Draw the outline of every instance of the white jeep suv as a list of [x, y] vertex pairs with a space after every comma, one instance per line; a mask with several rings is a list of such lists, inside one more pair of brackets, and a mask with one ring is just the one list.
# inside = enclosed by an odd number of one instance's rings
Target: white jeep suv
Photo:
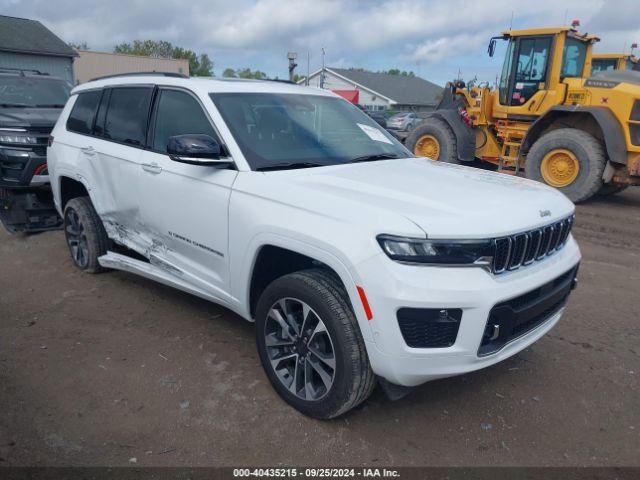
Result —
[[364, 401], [378, 382], [393, 397], [421, 383], [486, 367], [514, 355], [544, 335], [558, 322], [574, 283], [581, 254], [570, 233], [575, 206], [560, 192], [532, 181], [414, 157], [392, 136], [352, 104], [330, 92], [281, 82], [185, 78], [174, 75], [136, 75], [103, 78], [75, 88], [53, 131], [47, 155], [56, 207], [64, 219], [66, 238], [75, 266], [93, 274], [109, 268], [130, 271], [223, 305], [249, 321], [254, 321], [259, 354], [268, 378], [282, 398], [301, 412], [316, 418], [334, 418]]

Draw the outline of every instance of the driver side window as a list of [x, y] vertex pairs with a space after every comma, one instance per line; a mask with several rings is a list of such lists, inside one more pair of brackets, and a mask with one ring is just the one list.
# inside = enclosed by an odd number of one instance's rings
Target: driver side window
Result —
[[517, 59], [515, 66], [516, 71], [511, 96], [509, 100], [509, 105], [521, 105], [525, 103], [538, 91], [540, 83], [545, 82], [552, 38], [538, 37], [536, 38], [524, 38], [520, 40]]
[[157, 106], [153, 143], [153, 150], [166, 154], [168, 139], [172, 136], [188, 134], [206, 134], [219, 141], [209, 120], [198, 101], [188, 93], [182, 91], [166, 89], [161, 91]]

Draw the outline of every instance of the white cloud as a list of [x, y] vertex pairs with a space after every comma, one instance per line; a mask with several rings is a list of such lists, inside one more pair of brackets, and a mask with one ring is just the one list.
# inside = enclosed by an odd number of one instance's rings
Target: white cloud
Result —
[[198, 52], [206, 52], [214, 59], [218, 73], [226, 66], [248, 66], [283, 75], [286, 70], [286, 51], [297, 50], [304, 61], [308, 49], [314, 58], [312, 68], [319, 64], [321, 47], [326, 47], [328, 64], [338, 62], [359, 67], [416, 69], [416, 63], [443, 67], [429, 70], [445, 78], [455, 74], [460, 63], [486, 71], [488, 63], [485, 52], [488, 38], [508, 28], [512, 15], [514, 28], [556, 25], [579, 16], [584, 30], [601, 35], [603, 40], [600, 50], [619, 50], [633, 41], [640, 41], [640, 27], [637, 23], [637, 0], [538, 0], [534, 2], [530, 0], [415, 0], [361, 1], [353, 0], [119, 0], [0, 0], [0, 13], [38, 19], [67, 41], [86, 42], [94, 49], [111, 50], [115, 44], [141, 38], [163, 39]]

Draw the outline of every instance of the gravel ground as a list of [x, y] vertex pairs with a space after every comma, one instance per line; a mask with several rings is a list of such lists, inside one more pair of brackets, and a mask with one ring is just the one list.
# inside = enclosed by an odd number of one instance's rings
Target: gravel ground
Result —
[[278, 398], [263, 373], [255, 350], [252, 326], [221, 307], [127, 273], [115, 272], [91, 276], [72, 267], [61, 232], [12, 236], [0, 231], [0, 465], [139, 465], [148, 466], [225, 465], [511, 465], [595, 466], [640, 465], [640, 302], [640, 192], [638, 188], [607, 199], [597, 199], [579, 207], [575, 232], [583, 253], [579, 287], [572, 296], [566, 314], [556, 328], [526, 351], [496, 366], [467, 375], [425, 384], [400, 401], [391, 402], [378, 390], [368, 402], [344, 418], [327, 422], [314, 421], [296, 413]]

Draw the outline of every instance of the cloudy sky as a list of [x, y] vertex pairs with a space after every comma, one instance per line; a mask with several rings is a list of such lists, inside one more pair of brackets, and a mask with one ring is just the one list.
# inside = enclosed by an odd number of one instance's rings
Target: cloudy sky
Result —
[[595, 47], [600, 51], [621, 51], [640, 38], [640, 0], [424, 0], [357, 1], [353, 0], [68, 0], [0, 0], [0, 14], [38, 19], [67, 42], [86, 42], [92, 50], [111, 51], [116, 43], [138, 39], [162, 39], [195, 51], [208, 53], [215, 63], [214, 73], [220, 75], [225, 67], [261, 69], [271, 76], [287, 77], [286, 51], [296, 51], [299, 55], [298, 73], [305, 74], [307, 52], [310, 52], [312, 72], [321, 64], [321, 47], [325, 48], [327, 66], [360, 67], [373, 70], [396, 68], [414, 71], [425, 78], [440, 84], [456, 76], [459, 69], [466, 80], [475, 76], [482, 80], [493, 80], [501, 65], [501, 50], [490, 60], [486, 54], [487, 39], [514, 24], [514, 28], [559, 25], [577, 18], [582, 22], [580, 30], [600, 35], [603, 41]]

